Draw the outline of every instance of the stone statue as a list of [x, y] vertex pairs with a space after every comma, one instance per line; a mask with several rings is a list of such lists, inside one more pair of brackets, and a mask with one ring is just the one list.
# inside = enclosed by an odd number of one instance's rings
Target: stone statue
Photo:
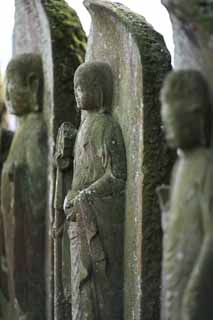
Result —
[[[68, 242], [69, 242], [65, 228], [65, 217], [63, 207], [63, 202], [72, 182], [73, 170], [73, 154], [74, 144], [77, 132], [77, 129], [69, 122], [64, 122], [59, 128], [57, 137], [55, 157], [55, 163], [57, 168], [55, 189], [54, 206], [55, 212], [53, 225], [54, 247], [54, 320], [65, 320], [71, 319], [70, 283], [70, 256], [66, 251]], [[69, 268], [64, 268], [67, 264]], [[68, 255], [69, 259], [66, 258]]]
[[166, 186], [159, 190], [164, 217], [163, 222], [164, 236], [163, 253], [162, 320], [209, 320], [213, 319], [213, 232], [213, 158], [212, 151], [208, 147], [206, 130], [210, 116], [210, 98], [207, 83], [198, 71], [185, 70], [171, 73], [166, 80], [161, 93], [162, 111], [162, 119], [167, 141], [170, 146], [178, 150], [178, 159], [173, 172], [170, 192]]
[[8, 268], [8, 277], [9, 295], [11, 306], [11, 313], [10, 318], [32, 320], [38, 319], [40, 320], [45, 319], [45, 217], [47, 197], [46, 193], [47, 189], [47, 157], [46, 130], [42, 114], [43, 92], [43, 74], [41, 56], [34, 54], [24, 54], [14, 58], [9, 64], [6, 71], [6, 105], [9, 112], [17, 116], [19, 120], [19, 126], [15, 134], [8, 157], [3, 167], [2, 178], [2, 209], [5, 229], [6, 249]]
[[71, 266], [72, 302], [72, 320], [83, 319], [94, 320], [123, 319], [123, 238], [124, 218], [126, 167], [125, 147], [120, 127], [111, 114], [113, 80], [111, 70], [108, 64], [99, 62], [81, 64], [75, 73], [74, 82], [75, 95], [78, 107], [82, 112], [82, 122], [76, 139], [74, 157], [74, 169], [72, 187], [65, 200], [64, 207], [67, 217], [70, 221], [69, 233], [71, 241]]

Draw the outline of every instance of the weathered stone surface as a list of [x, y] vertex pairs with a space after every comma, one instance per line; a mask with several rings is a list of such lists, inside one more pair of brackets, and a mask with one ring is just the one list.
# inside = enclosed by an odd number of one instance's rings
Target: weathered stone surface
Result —
[[55, 170], [53, 166], [53, 158], [57, 129], [62, 122], [69, 120], [76, 126], [79, 122], [79, 117], [76, 112], [74, 103], [72, 82], [75, 69], [84, 58], [84, 54], [85, 36], [75, 12], [69, 8], [64, 0], [59, 0], [55, 1], [49, 0], [16, 0], [15, 28], [14, 35], [14, 54], [30, 52], [36, 52], [42, 54], [44, 73], [44, 118], [48, 129], [49, 151], [48, 155], [49, 159], [47, 171], [48, 175], [48, 200], [49, 204], [47, 212], [47, 242], [46, 246], [47, 250], [46, 260], [47, 288], [47, 318], [52, 320], [53, 306], [53, 244], [50, 231], [53, 217], [53, 201], [55, 178]]
[[212, 149], [206, 147], [207, 139], [205, 130], [206, 122], [210, 115], [211, 103], [208, 86], [200, 72], [193, 70], [182, 70], [171, 73], [166, 80], [163, 87], [161, 96], [162, 106], [162, 117], [167, 141], [171, 147], [179, 150], [178, 159], [174, 168], [171, 181], [171, 189], [164, 204], [164, 228], [162, 302], [162, 320], [197, 320], [202, 319], [209, 320], [213, 318], [213, 307], [212, 303], [213, 295], [212, 279], [213, 253], [212, 249], [213, 237], [212, 233], [213, 165]]
[[156, 196], [155, 189], [167, 176], [171, 164], [161, 131], [160, 106], [158, 98], [161, 85], [166, 73], [171, 69], [170, 56], [165, 46], [163, 38], [146, 22], [144, 18], [130, 11], [121, 5], [111, 3], [107, 1], [89, 0], [84, 2], [92, 17], [92, 24], [86, 57], [86, 62], [99, 61], [110, 63], [114, 77], [114, 89], [113, 114], [121, 126], [126, 146], [127, 162], [126, 219], [125, 228], [125, 320], [153, 319], [159, 319], [161, 259], [161, 218]]
[[[14, 39], [14, 54], [29, 52], [38, 52], [42, 54], [44, 66], [44, 70], [46, 90], [45, 90], [48, 102], [45, 112], [47, 121], [53, 127], [54, 139], [55, 139], [59, 125], [65, 120], [70, 119], [77, 125], [79, 121], [79, 117], [76, 114], [72, 81], [74, 73], [78, 65], [84, 60], [86, 41], [85, 35], [78, 18], [74, 10], [70, 8], [64, 0], [40, 0], [36, 1], [24, 0], [16, 0], [16, 7]], [[25, 31], [27, 27], [27, 34]]]
[[86, 37], [81, 25], [80, 21], [74, 10], [68, 6], [68, 4], [63, 0], [41, 0], [48, 19], [51, 33], [52, 48], [54, 87], [54, 115], [53, 120], [54, 136], [55, 138], [60, 124], [68, 119], [77, 127], [79, 123], [80, 117], [75, 108], [76, 103], [74, 98], [73, 79], [74, 73], [79, 64], [84, 61], [86, 45]]
[[11, 306], [11, 312], [9, 316], [12, 319], [24, 317], [27, 319], [45, 319], [45, 227], [47, 200], [47, 177], [46, 173], [47, 161], [47, 139], [46, 130], [42, 114], [43, 88], [43, 76], [42, 63], [40, 55], [30, 54], [27, 54], [18, 56], [10, 62], [7, 68], [6, 103], [9, 112], [16, 115], [20, 120], [20, 124], [16, 132], [6, 161], [3, 166], [2, 177], [1, 199], [5, 236], [5, 243], [8, 268], [8, 278], [9, 298]]
[[175, 68], [180, 69], [180, 68], [189, 69], [189, 68], [199, 70], [209, 82], [212, 89], [213, 85], [213, 67], [212, 62], [213, 40], [213, 4], [212, 0], [206, 0], [202, 1], [198, 0], [192, 0], [188, 1], [180, 0], [162, 0], [162, 3], [165, 5], [169, 12], [173, 26], [173, 30], [175, 46]]
[[78, 108], [84, 112], [75, 145], [73, 179], [71, 189], [68, 193], [65, 202], [65, 211], [70, 221], [71, 273], [72, 277], [72, 319], [111, 320], [123, 319], [123, 307], [124, 255], [124, 229], [125, 207], [126, 157], [122, 132], [117, 122], [111, 115], [112, 108], [113, 84], [112, 71], [108, 64], [100, 62], [82, 64], [77, 70], [74, 78], [75, 94]]
[[73, 174], [73, 151], [77, 130], [71, 122], [64, 122], [59, 128], [57, 137], [55, 157], [54, 156], [55, 165], [57, 169], [55, 186], [54, 205], [53, 237], [54, 239], [54, 258], [53, 256], [54, 264], [54, 320], [64, 319], [68, 320], [72, 318], [71, 311], [71, 263], [69, 246], [70, 242], [68, 238], [67, 225], [65, 222], [65, 216], [63, 208], [64, 200], [71, 187]]
[[[165, 5], [169, 12], [173, 27], [174, 40], [175, 46], [175, 69], [194, 69], [200, 71], [209, 84], [212, 97], [213, 95], [213, 67], [212, 63], [213, 43], [213, 4], [212, 0], [206, 0], [202, 1], [198, 0], [191, 0], [186, 2], [183, 0], [162, 0], [162, 3]], [[209, 122], [208, 127], [209, 135], [212, 145], [213, 137], [213, 128]]]

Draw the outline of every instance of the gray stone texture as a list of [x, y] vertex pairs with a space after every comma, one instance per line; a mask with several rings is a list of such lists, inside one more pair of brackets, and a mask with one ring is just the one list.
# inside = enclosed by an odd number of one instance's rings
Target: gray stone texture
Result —
[[195, 69], [200, 71], [208, 81], [212, 88], [213, 85], [213, 68], [212, 61], [213, 39], [213, 4], [212, 0], [206, 0], [202, 1], [198, 0], [191, 0], [187, 1], [181, 0], [162, 0], [162, 2], [169, 12], [173, 27], [173, 31], [175, 47], [175, 69]]
[[53, 313], [53, 244], [50, 227], [52, 223], [53, 213], [53, 200], [55, 177], [55, 170], [52, 162], [54, 151], [57, 131], [60, 124], [65, 121], [70, 120], [76, 127], [79, 122], [79, 116], [76, 112], [74, 100], [73, 85], [73, 79], [74, 71], [84, 58], [86, 38], [76, 13], [69, 7], [64, 0], [15, 0], [16, 7], [14, 35], [13, 42], [13, 55], [30, 52], [40, 53], [43, 59], [44, 77], [44, 109], [43, 114], [48, 130], [48, 150], [49, 164], [47, 169], [48, 181], [48, 208], [46, 217], [47, 225], [47, 236], [46, 248], [47, 252], [46, 259], [46, 269], [47, 311], [47, 319], [52, 319]]
[[206, 148], [206, 119], [209, 118], [210, 104], [208, 85], [199, 72], [195, 70], [182, 70], [170, 73], [163, 85], [161, 95], [162, 108], [161, 113], [167, 142], [170, 147], [179, 150], [178, 157], [171, 176], [170, 190], [168, 194], [168, 199], [164, 198], [163, 212], [164, 220], [163, 229], [164, 233], [163, 252], [162, 310], [161, 315], [161, 320], [191, 320], [202, 319], [209, 320], [213, 318], [212, 300], [213, 296], [212, 279], [212, 266], [213, 262], [211, 221], [212, 211], [211, 207], [212, 191], [212, 152], [210, 148]]
[[[42, 107], [41, 97], [43, 93], [42, 86], [43, 73], [40, 55], [30, 54], [31, 55], [24, 54], [11, 61], [7, 69], [6, 75], [7, 79], [6, 92], [8, 111], [16, 115], [21, 122], [16, 132], [2, 171], [1, 194], [1, 206], [3, 217], [5, 236], [5, 245], [8, 268], [8, 278], [9, 300], [11, 304], [9, 319], [18, 319], [25, 318], [29, 320], [45, 318], [45, 266], [45, 216], [47, 204], [47, 176], [46, 172], [47, 164], [46, 127], [44, 123], [41, 111]], [[29, 90], [30, 78], [31, 80], [31, 86]], [[23, 85], [26, 81], [27, 85]]]
[[107, 1], [89, 0], [84, 2], [92, 17], [92, 25], [89, 38], [86, 58], [86, 62], [99, 61], [110, 63], [114, 76], [114, 91], [113, 114], [121, 126], [126, 147], [127, 161], [127, 176], [125, 231], [125, 320], [131, 320], [148, 319], [152, 320], [159, 319], [161, 259], [161, 219], [155, 190], [157, 186], [166, 180], [170, 170], [172, 159], [166, 147], [161, 130], [159, 91], [166, 73], [171, 69], [170, 57], [162, 36], [153, 30], [144, 18], [130, 11], [120, 4], [113, 4]]
[[[212, 62], [213, 42], [213, 4], [212, 0], [203, 0], [205, 1], [193, 0], [188, 1], [180, 0], [162, 0], [162, 2], [168, 10], [172, 22], [175, 47], [175, 69], [194, 69], [200, 71], [209, 84], [211, 96], [213, 96], [213, 66]], [[212, 144], [213, 138], [213, 130], [211, 125], [209, 122], [207, 130]]]
[[76, 139], [74, 157], [74, 164], [72, 188], [68, 193], [65, 202], [65, 212], [70, 218], [70, 231], [74, 234], [79, 230], [79, 244], [71, 239], [72, 311], [73, 320], [81, 319], [100, 320], [114, 320], [123, 319], [123, 305], [124, 245], [123, 240], [124, 231], [125, 203], [126, 157], [124, 143], [121, 130], [117, 122], [111, 115], [111, 107], [113, 91], [113, 81], [112, 72], [108, 64], [100, 62], [82, 64], [77, 70], [74, 78], [75, 94], [78, 108], [85, 112]]

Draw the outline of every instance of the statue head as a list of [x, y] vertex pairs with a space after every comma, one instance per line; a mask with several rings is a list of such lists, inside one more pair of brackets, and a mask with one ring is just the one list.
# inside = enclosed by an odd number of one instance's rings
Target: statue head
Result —
[[42, 109], [43, 91], [43, 78], [42, 61], [40, 55], [31, 53], [27, 54], [22, 54], [17, 56], [9, 62], [6, 72], [6, 105], [10, 113], [20, 116], [33, 112], [38, 112]]
[[189, 149], [207, 144], [207, 135], [208, 119], [210, 119], [210, 96], [208, 86], [200, 72], [193, 70], [184, 70], [172, 72], [167, 76], [161, 91], [161, 100], [162, 106], [161, 111], [162, 119], [167, 141], [170, 146], [174, 148]]
[[93, 62], [91, 63], [85, 63], [79, 66], [75, 73], [74, 80], [74, 85], [75, 95], [77, 103], [78, 108], [82, 110], [92, 111], [97, 110], [104, 112], [110, 112], [112, 103], [113, 91], [113, 77], [112, 72], [110, 67], [107, 63], [99, 62]]

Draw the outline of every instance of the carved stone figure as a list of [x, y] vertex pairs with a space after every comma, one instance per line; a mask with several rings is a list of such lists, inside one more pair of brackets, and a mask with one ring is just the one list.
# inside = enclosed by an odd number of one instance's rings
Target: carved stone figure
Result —
[[74, 171], [72, 187], [65, 200], [64, 208], [70, 223], [71, 254], [72, 314], [72, 319], [96, 320], [117, 319], [123, 319], [123, 238], [126, 170], [126, 160], [124, 143], [120, 127], [111, 114], [113, 80], [111, 70], [108, 64], [98, 62], [82, 64], [76, 71], [74, 79], [75, 92], [78, 108], [83, 111], [81, 125], [76, 140], [74, 156]]
[[161, 203], [164, 211], [163, 227], [164, 231], [162, 311], [162, 320], [197, 320], [203, 319], [208, 320], [213, 319], [213, 285], [213, 210], [213, 159], [212, 150], [208, 149], [206, 130], [210, 116], [210, 100], [207, 83], [198, 71], [185, 70], [171, 73], [166, 80], [161, 94], [162, 108], [162, 119], [168, 144], [172, 147], [178, 149], [178, 159], [173, 172], [170, 193], [166, 187], [159, 191], [165, 201]]
[[[63, 122], [58, 131], [56, 146], [55, 159], [56, 169], [57, 167], [55, 190], [54, 205], [55, 213], [53, 226], [54, 246], [54, 320], [65, 320], [71, 319], [71, 315], [70, 286], [70, 256], [66, 251], [68, 243], [68, 237], [64, 227], [65, 217], [63, 207], [63, 202], [72, 182], [73, 170], [73, 154], [74, 144], [77, 132], [77, 129], [69, 122]], [[66, 259], [68, 255], [69, 259]]]
[[16, 115], [19, 120], [19, 126], [15, 134], [7, 160], [3, 166], [2, 179], [2, 208], [5, 230], [7, 262], [8, 262], [9, 291], [9, 295], [11, 306], [11, 312], [10, 319], [27, 319], [25, 320], [45, 319], [45, 220], [47, 181], [47, 160], [46, 129], [43, 120], [42, 110], [43, 94], [43, 79], [42, 62], [40, 56], [35, 54], [24, 54], [14, 58], [8, 65], [6, 73], [6, 105], [9, 112]]

